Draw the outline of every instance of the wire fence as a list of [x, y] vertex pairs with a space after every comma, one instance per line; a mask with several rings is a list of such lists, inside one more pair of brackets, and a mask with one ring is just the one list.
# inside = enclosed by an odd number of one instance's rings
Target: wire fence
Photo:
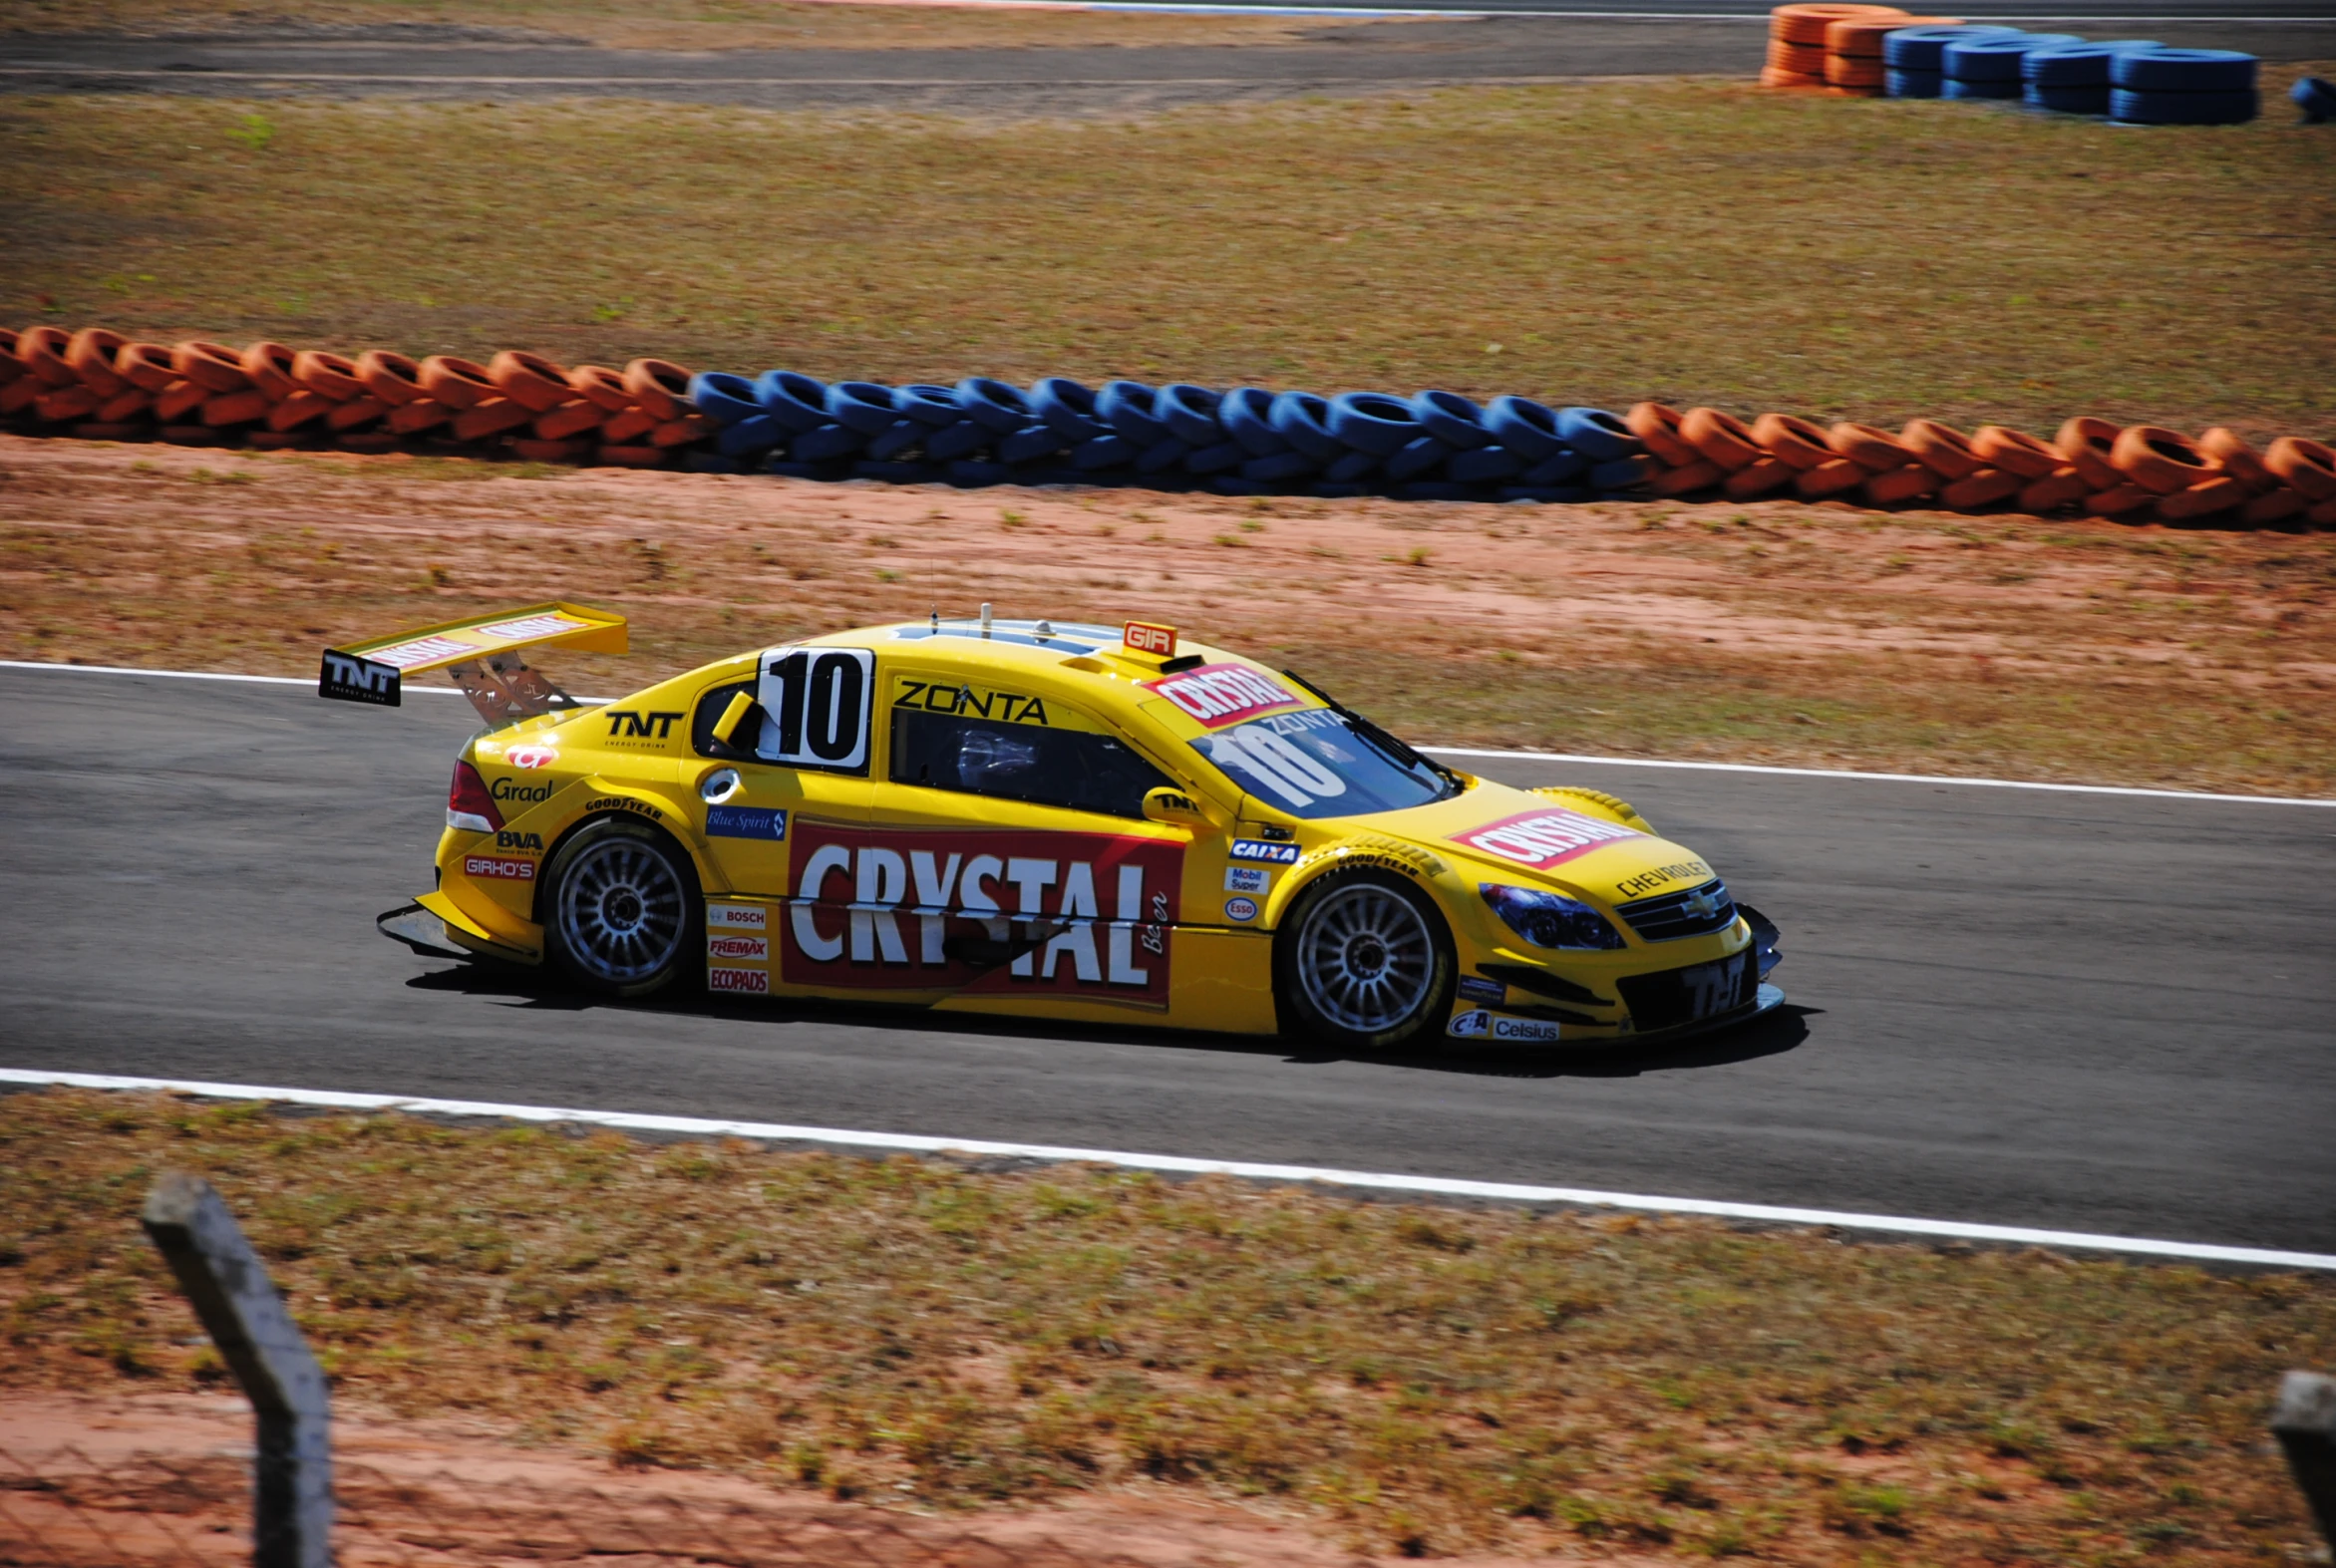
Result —
[[[948, 1521], [775, 1495], [768, 1505], [691, 1489], [688, 1477], [625, 1476], [614, 1486], [459, 1474], [446, 1468], [405, 1474], [345, 1460], [335, 1466], [334, 1556], [341, 1568], [500, 1568], [513, 1564], [591, 1561], [607, 1568], [660, 1568], [666, 1564], [762, 1568], [1140, 1568], [1136, 1558], [1079, 1549], [1049, 1537], [1001, 1542]], [[32, 1452], [0, 1446], [0, 1568], [222, 1568], [251, 1562], [251, 1463], [233, 1454], [104, 1453], [67, 1444]]]

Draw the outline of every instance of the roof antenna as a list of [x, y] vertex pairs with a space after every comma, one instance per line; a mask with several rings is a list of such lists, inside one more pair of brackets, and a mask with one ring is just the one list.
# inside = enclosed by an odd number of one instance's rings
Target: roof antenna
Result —
[[937, 598], [932, 603], [930, 618], [930, 628], [932, 633], [937, 634], [940, 628], [940, 621], [937, 610]]
[[992, 613], [992, 604], [986, 601], [980, 604], [979, 618], [982, 637], [986, 639], [991, 635]]

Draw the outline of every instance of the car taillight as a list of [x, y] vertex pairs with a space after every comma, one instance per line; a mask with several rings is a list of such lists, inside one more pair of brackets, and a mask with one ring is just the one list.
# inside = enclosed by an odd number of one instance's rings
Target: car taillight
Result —
[[497, 831], [502, 826], [502, 819], [485, 781], [472, 764], [458, 760], [455, 766], [448, 802], [447, 823], [452, 828], [480, 832]]

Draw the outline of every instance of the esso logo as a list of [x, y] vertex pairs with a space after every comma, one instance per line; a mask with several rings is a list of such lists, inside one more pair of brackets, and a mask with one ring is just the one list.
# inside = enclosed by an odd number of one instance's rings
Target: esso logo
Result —
[[1236, 897], [1227, 901], [1224, 907], [1224, 911], [1228, 919], [1237, 922], [1245, 922], [1253, 920], [1257, 913], [1257, 907], [1254, 901], [1246, 897]]
[[546, 768], [556, 763], [559, 756], [558, 749], [549, 746], [529, 745], [511, 748], [505, 753], [504, 760], [507, 766], [522, 770], [536, 770]]

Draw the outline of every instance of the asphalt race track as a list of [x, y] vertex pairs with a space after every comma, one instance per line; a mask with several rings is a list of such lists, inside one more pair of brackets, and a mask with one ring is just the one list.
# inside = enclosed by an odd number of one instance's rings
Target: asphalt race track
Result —
[[301, 688], [1, 668], [0, 1068], [120, 1074], [692, 1115], [1597, 1188], [2265, 1247], [2336, 1252], [2336, 1055], [2333, 1051], [2336, 808], [1516, 762], [1471, 764], [1518, 783], [1581, 781], [1625, 792], [1785, 928], [1787, 1010], [1741, 1033], [1660, 1055], [1341, 1059], [1259, 1042], [844, 1011], [585, 1002], [523, 976], [419, 957], [375, 934], [372, 917], [427, 886], [451, 755], [471, 726], [459, 699], [416, 695], [399, 711], [325, 705]]
[[[1593, 76], [1697, 74], [1756, 75], [1763, 60], [1766, 6], [1751, 0], [1699, 0], [1692, 6], [1625, 0], [1575, 8], [1503, 3], [1464, 6], [1435, 3], [1430, 9], [1557, 12], [1323, 27], [1290, 44], [995, 49], [613, 50], [537, 34], [428, 25], [359, 28], [281, 27], [171, 36], [14, 34], [0, 39], [0, 93], [154, 92], [238, 99], [383, 97], [507, 101], [594, 96], [783, 109], [881, 108], [1009, 115], [1122, 112], [1312, 93], [1416, 89], [1467, 82], [1534, 82]], [[1993, 8], [2004, 17], [2195, 46], [2243, 49], [2276, 62], [2336, 56], [2336, 5], [2327, 0], [2053, 0], [2049, 9]]]

